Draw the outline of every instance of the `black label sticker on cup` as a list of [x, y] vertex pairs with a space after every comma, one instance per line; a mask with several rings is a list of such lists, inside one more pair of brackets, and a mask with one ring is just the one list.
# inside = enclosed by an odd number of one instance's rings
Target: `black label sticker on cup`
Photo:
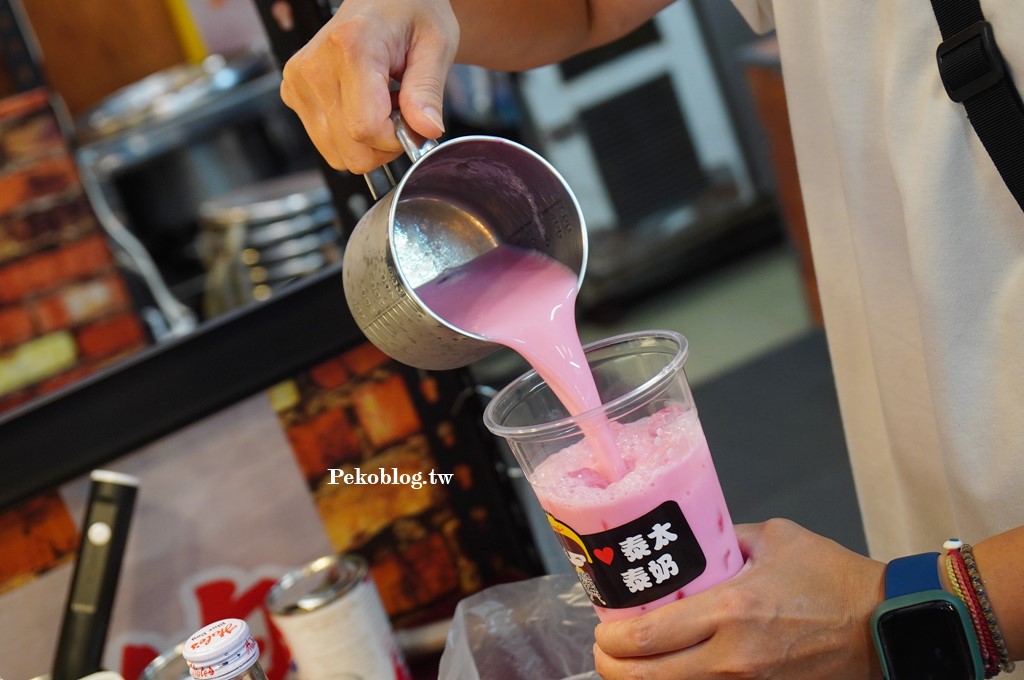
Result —
[[549, 522], [592, 603], [600, 607], [618, 609], [643, 605], [676, 591], [694, 580], [705, 571], [707, 560], [677, 502], [667, 501], [650, 512], [626, 524], [594, 534], [579, 535], [569, 526], [548, 514]]

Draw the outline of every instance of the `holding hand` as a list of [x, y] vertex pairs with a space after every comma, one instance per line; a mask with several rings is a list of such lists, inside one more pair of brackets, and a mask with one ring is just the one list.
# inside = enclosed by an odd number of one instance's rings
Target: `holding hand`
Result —
[[594, 653], [597, 671], [607, 680], [627, 679], [664, 680], [737, 677], [817, 680], [821, 678], [863, 680], [882, 677], [868, 624], [872, 611], [882, 601], [885, 564], [865, 558], [786, 520], [771, 520], [761, 524], [736, 526], [736, 533], [747, 563], [735, 577], [713, 588], [635, 618], [597, 625]]
[[312, 142], [333, 168], [363, 174], [398, 156], [402, 152], [389, 117], [395, 105], [390, 88], [391, 79], [402, 81], [397, 103], [408, 125], [425, 138], [436, 138], [443, 133], [441, 110], [444, 83], [459, 43], [459, 25], [447, 0], [345, 0], [330, 21], [284, 65], [281, 99], [298, 114]]

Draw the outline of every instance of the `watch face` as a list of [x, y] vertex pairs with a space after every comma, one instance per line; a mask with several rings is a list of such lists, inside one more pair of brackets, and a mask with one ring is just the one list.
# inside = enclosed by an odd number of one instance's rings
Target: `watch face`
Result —
[[948, 601], [930, 601], [916, 604], [883, 614], [878, 620], [878, 630], [890, 680], [964, 680], [975, 676], [971, 652], [962, 621], [958, 613]]

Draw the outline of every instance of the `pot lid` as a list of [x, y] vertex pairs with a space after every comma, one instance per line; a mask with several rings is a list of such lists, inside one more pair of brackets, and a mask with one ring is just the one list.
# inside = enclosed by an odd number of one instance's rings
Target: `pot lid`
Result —
[[237, 225], [254, 225], [267, 223], [306, 213], [330, 202], [331, 194], [319, 170], [310, 170], [279, 177], [245, 186], [201, 203], [198, 210], [200, 221], [205, 228], [225, 228]]
[[84, 143], [126, 131], [144, 124], [170, 120], [207, 102], [214, 97], [271, 70], [272, 66], [269, 55], [261, 52], [249, 52], [229, 57], [211, 55], [198, 64], [179, 64], [157, 72], [116, 91], [76, 120], [78, 139]]

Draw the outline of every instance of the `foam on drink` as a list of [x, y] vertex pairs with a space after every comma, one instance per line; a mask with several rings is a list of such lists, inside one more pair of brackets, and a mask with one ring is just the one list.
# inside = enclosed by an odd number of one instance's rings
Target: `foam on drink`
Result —
[[[643, 598], [646, 587], [683, 583], [681, 587], [664, 588], [667, 592], [646, 603], [622, 607], [629, 599], [620, 599], [613, 608], [594, 604], [602, 621], [610, 621], [637, 615], [684, 596], [694, 594], [735, 574], [743, 566], [726, 503], [720, 488], [703, 431], [694, 410], [666, 407], [653, 415], [628, 423], [613, 422], [609, 425], [629, 472], [622, 479], [608, 484], [587, 473], [594, 453], [586, 439], [547, 458], [534, 471], [530, 482], [543, 509], [562, 527], [554, 527], [564, 549], [572, 553], [573, 543], [579, 537], [599, 559], [573, 561], [583, 582], [595, 578], [606, 597]], [[621, 535], [606, 533], [644, 517], [650, 517], [625, 536], [640, 536], [649, 553], [630, 561]], [[645, 567], [647, 583], [633, 583], [634, 592], [620, 578], [628, 569]], [[602, 583], [603, 574], [595, 573], [594, 567], [601, 568], [600, 557], [606, 555], [618, 578]], [[661, 551], [651, 530], [666, 523], [675, 538], [662, 540]], [[685, 519], [673, 518], [665, 502], [675, 503]]]

